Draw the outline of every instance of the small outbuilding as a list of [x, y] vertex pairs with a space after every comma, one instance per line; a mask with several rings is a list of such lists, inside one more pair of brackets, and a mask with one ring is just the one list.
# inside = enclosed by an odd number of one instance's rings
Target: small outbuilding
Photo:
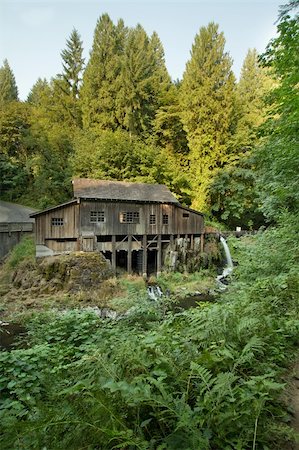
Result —
[[114, 270], [118, 267], [124, 268], [128, 273], [135, 272], [145, 275], [152, 272], [160, 273], [167, 248], [174, 247], [178, 239], [184, 239], [190, 249], [194, 248], [194, 241], [198, 243], [204, 232], [204, 219], [202, 213], [182, 206], [165, 185], [86, 179], [74, 179], [73, 184], [74, 198], [70, 201], [31, 215], [35, 220], [37, 256], [44, 256], [73, 251], [100, 251], [110, 261]]
[[29, 215], [36, 211], [36, 210], [13, 203], [0, 200], [0, 259], [7, 255], [14, 246], [20, 242], [21, 238], [25, 235], [29, 235], [33, 233], [34, 221]]

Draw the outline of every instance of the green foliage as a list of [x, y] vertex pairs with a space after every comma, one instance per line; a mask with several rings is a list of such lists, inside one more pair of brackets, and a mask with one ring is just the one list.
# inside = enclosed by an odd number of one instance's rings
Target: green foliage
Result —
[[19, 265], [25, 260], [28, 262], [35, 262], [35, 243], [32, 237], [24, 237], [19, 244], [16, 245], [12, 250], [8, 258], [5, 263], [5, 267], [11, 269], [15, 269]]
[[[268, 122], [266, 130], [269, 137], [257, 154], [259, 165], [259, 188], [261, 193], [262, 207], [264, 214], [271, 220], [278, 220], [283, 210], [292, 213], [296, 213], [299, 207], [298, 184], [299, 180], [298, 169], [299, 158], [298, 147], [298, 125], [299, 121], [298, 110], [298, 46], [299, 34], [298, 15], [293, 10], [293, 15], [286, 13], [282, 13], [278, 26], [278, 36], [270, 42], [263, 57], [263, 62], [271, 68], [278, 82], [278, 86], [274, 90], [270, 98], [273, 116]], [[290, 2], [286, 11], [298, 8], [298, 2]]]
[[160, 104], [162, 96], [170, 86], [170, 79], [165, 66], [163, 48], [156, 33], [149, 39], [144, 29], [138, 24], [137, 27], [128, 31], [124, 52], [124, 57], [121, 74], [122, 88], [120, 92], [122, 99], [124, 109], [123, 124], [124, 128], [132, 134], [143, 136], [148, 136], [152, 131], [153, 122], [156, 111]]
[[267, 106], [265, 102], [265, 98], [269, 93], [273, 87], [274, 81], [270, 76], [269, 70], [261, 66], [258, 57], [257, 50], [249, 50], [244, 60], [239, 81], [236, 89], [235, 112], [235, 117], [236, 123], [234, 133], [231, 139], [231, 144], [235, 159], [241, 158], [249, 154], [255, 147], [259, 137], [259, 127], [265, 122], [268, 113]]
[[18, 91], [14, 75], [8, 63], [7, 59], [5, 59], [1, 68], [0, 66], [0, 106], [2, 107], [9, 102], [18, 100]]
[[192, 273], [168, 272], [163, 272], [159, 277], [157, 282], [162, 289], [162, 291], [165, 293], [168, 288], [171, 294], [176, 294], [182, 297], [189, 295], [197, 291], [202, 292], [206, 292], [210, 288], [214, 287], [214, 282], [215, 274], [212, 270], [208, 270], [202, 269], [201, 271]]
[[67, 85], [68, 91], [74, 99], [78, 99], [82, 72], [84, 67], [84, 59], [82, 56], [83, 51], [81, 38], [77, 30], [73, 29], [69, 39], [68, 38], [66, 48], [61, 53], [63, 61], [63, 73], [61, 77]]
[[36, 106], [40, 106], [44, 103], [44, 99], [48, 96], [50, 92], [50, 88], [48, 83], [46, 79], [44, 79], [38, 78], [38, 79], [30, 91], [27, 98], [27, 102], [31, 104]]
[[[295, 353], [298, 343], [299, 322], [298, 318], [298, 244], [294, 237], [298, 232], [293, 218], [285, 219], [283, 226], [244, 240], [231, 240], [230, 245], [236, 249], [240, 264], [230, 291], [218, 302], [176, 314], [163, 312], [163, 307], [144, 300], [131, 310], [131, 314], [117, 321], [99, 319], [93, 312], [74, 311], [63, 313], [36, 314], [27, 323], [31, 348], [1, 353], [1, 412], [3, 433], [1, 437], [2, 448], [42, 448], [57, 449], [82, 447], [162, 449], [262, 448], [281, 449], [286, 440], [292, 440], [292, 434], [287, 425], [288, 417], [281, 401], [281, 395], [285, 387], [281, 377]], [[167, 285], [191, 281], [181, 274], [172, 274], [158, 280]], [[133, 296], [145, 288], [129, 279], [124, 282]], [[201, 274], [193, 274], [191, 282], [203, 279]]]
[[68, 123], [70, 128], [81, 127], [82, 123], [81, 110], [79, 102], [79, 91], [81, 84], [82, 76], [84, 65], [84, 59], [82, 55], [83, 51], [82, 43], [78, 31], [74, 28], [66, 44], [66, 48], [61, 52], [63, 71], [62, 73], [58, 75], [54, 81], [54, 100], [63, 112], [64, 116], [64, 122]]
[[80, 94], [82, 104], [83, 124], [84, 129], [90, 129], [99, 132], [102, 130], [114, 130], [118, 127], [120, 111], [119, 108], [119, 93], [121, 86], [120, 78], [121, 74], [121, 60], [124, 50], [124, 42], [127, 31], [122, 20], [118, 21], [117, 25], [114, 25], [108, 14], [103, 14], [97, 22], [94, 34], [93, 45], [88, 63], [84, 72], [82, 88]]
[[258, 193], [256, 187], [256, 175], [252, 168], [252, 163], [250, 159], [243, 158], [235, 165], [229, 165], [220, 172], [215, 178], [210, 187], [209, 193], [212, 213], [218, 220], [225, 223], [229, 229], [235, 229], [236, 225], [246, 229], [257, 228], [264, 224], [264, 218], [259, 208], [260, 206]]
[[230, 135], [234, 95], [234, 76], [231, 69], [232, 61], [224, 49], [225, 41], [224, 35], [218, 31], [218, 25], [211, 23], [206, 27], [202, 27], [196, 37], [192, 48], [191, 59], [187, 64], [180, 89], [181, 97], [182, 120], [189, 144], [190, 175], [192, 184], [192, 205], [200, 210], [205, 206], [208, 193], [208, 188], [219, 167], [222, 167], [227, 162], [229, 149], [227, 141]]
[[115, 132], [108, 131], [102, 132], [99, 136], [93, 135], [91, 132], [78, 134], [75, 145], [75, 153], [72, 161], [73, 167], [73, 173], [78, 176], [95, 178], [151, 182], [163, 182], [163, 166], [166, 162], [159, 158], [158, 149], [150, 145], [146, 145], [142, 141], [135, 137], [130, 137], [129, 133], [120, 130]]
[[11, 102], [0, 110], [0, 147], [1, 153], [6, 155], [11, 158], [12, 161], [19, 161], [25, 165], [34, 150], [30, 137], [30, 108], [26, 104], [18, 102]]

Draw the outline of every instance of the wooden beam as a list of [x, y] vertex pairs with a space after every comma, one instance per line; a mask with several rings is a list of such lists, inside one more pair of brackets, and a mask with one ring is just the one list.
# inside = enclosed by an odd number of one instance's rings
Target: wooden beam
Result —
[[143, 237], [143, 267], [142, 271], [143, 273], [143, 277], [146, 278], [147, 276], [147, 235], [144, 234]]
[[172, 251], [174, 247], [174, 236], [172, 233], [170, 236], [170, 245]]
[[127, 270], [128, 274], [131, 274], [132, 272], [132, 235], [128, 235], [128, 239], [127, 262]]
[[116, 271], [116, 236], [114, 235], [112, 235], [112, 269], [115, 274]]
[[200, 252], [203, 253], [204, 251], [204, 236], [205, 236], [203, 232], [200, 237]]
[[159, 233], [158, 237], [158, 241], [157, 258], [157, 278], [160, 274], [161, 276], [162, 259], [162, 249], [161, 236]]

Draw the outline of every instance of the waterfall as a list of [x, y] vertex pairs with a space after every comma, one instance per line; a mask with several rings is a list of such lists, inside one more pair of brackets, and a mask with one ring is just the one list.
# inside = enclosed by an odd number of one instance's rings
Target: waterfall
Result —
[[151, 300], [158, 301], [158, 299], [162, 297], [163, 295], [163, 293], [161, 289], [158, 285], [152, 286], [153, 285], [149, 286], [148, 286], [147, 290], [148, 296]]
[[221, 275], [217, 276], [216, 280], [222, 285], [224, 286], [224, 285], [221, 280], [222, 280], [232, 273], [233, 269], [233, 263], [230, 252], [229, 248], [225, 239], [221, 236], [220, 237], [220, 241], [224, 249], [226, 261], [226, 264]]

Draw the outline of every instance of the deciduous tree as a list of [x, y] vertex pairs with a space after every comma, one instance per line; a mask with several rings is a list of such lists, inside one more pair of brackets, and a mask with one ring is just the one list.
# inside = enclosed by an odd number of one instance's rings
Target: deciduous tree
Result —
[[277, 29], [279, 35], [270, 42], [263, 57], [264, 64], [272, 69], [278, 84], [276, 88], [271, 94], [272, 106], [272, 117], [268, 122], [267, 130], [269, 137], [266, 143], [257, 154], [259, 162], [259, 188], [261, 196], [263, 211], [270, 220], [278, 220], [283, 211], [293, 214], [299, 211], [299, 143], [298, 139], [299, 133], [299, 98], [298, 94], [299, 72], [299, 55], [298, 51], [299, 33], [299, 23], [298, 16], [299, 0], [289, 2], [282, 10]]

